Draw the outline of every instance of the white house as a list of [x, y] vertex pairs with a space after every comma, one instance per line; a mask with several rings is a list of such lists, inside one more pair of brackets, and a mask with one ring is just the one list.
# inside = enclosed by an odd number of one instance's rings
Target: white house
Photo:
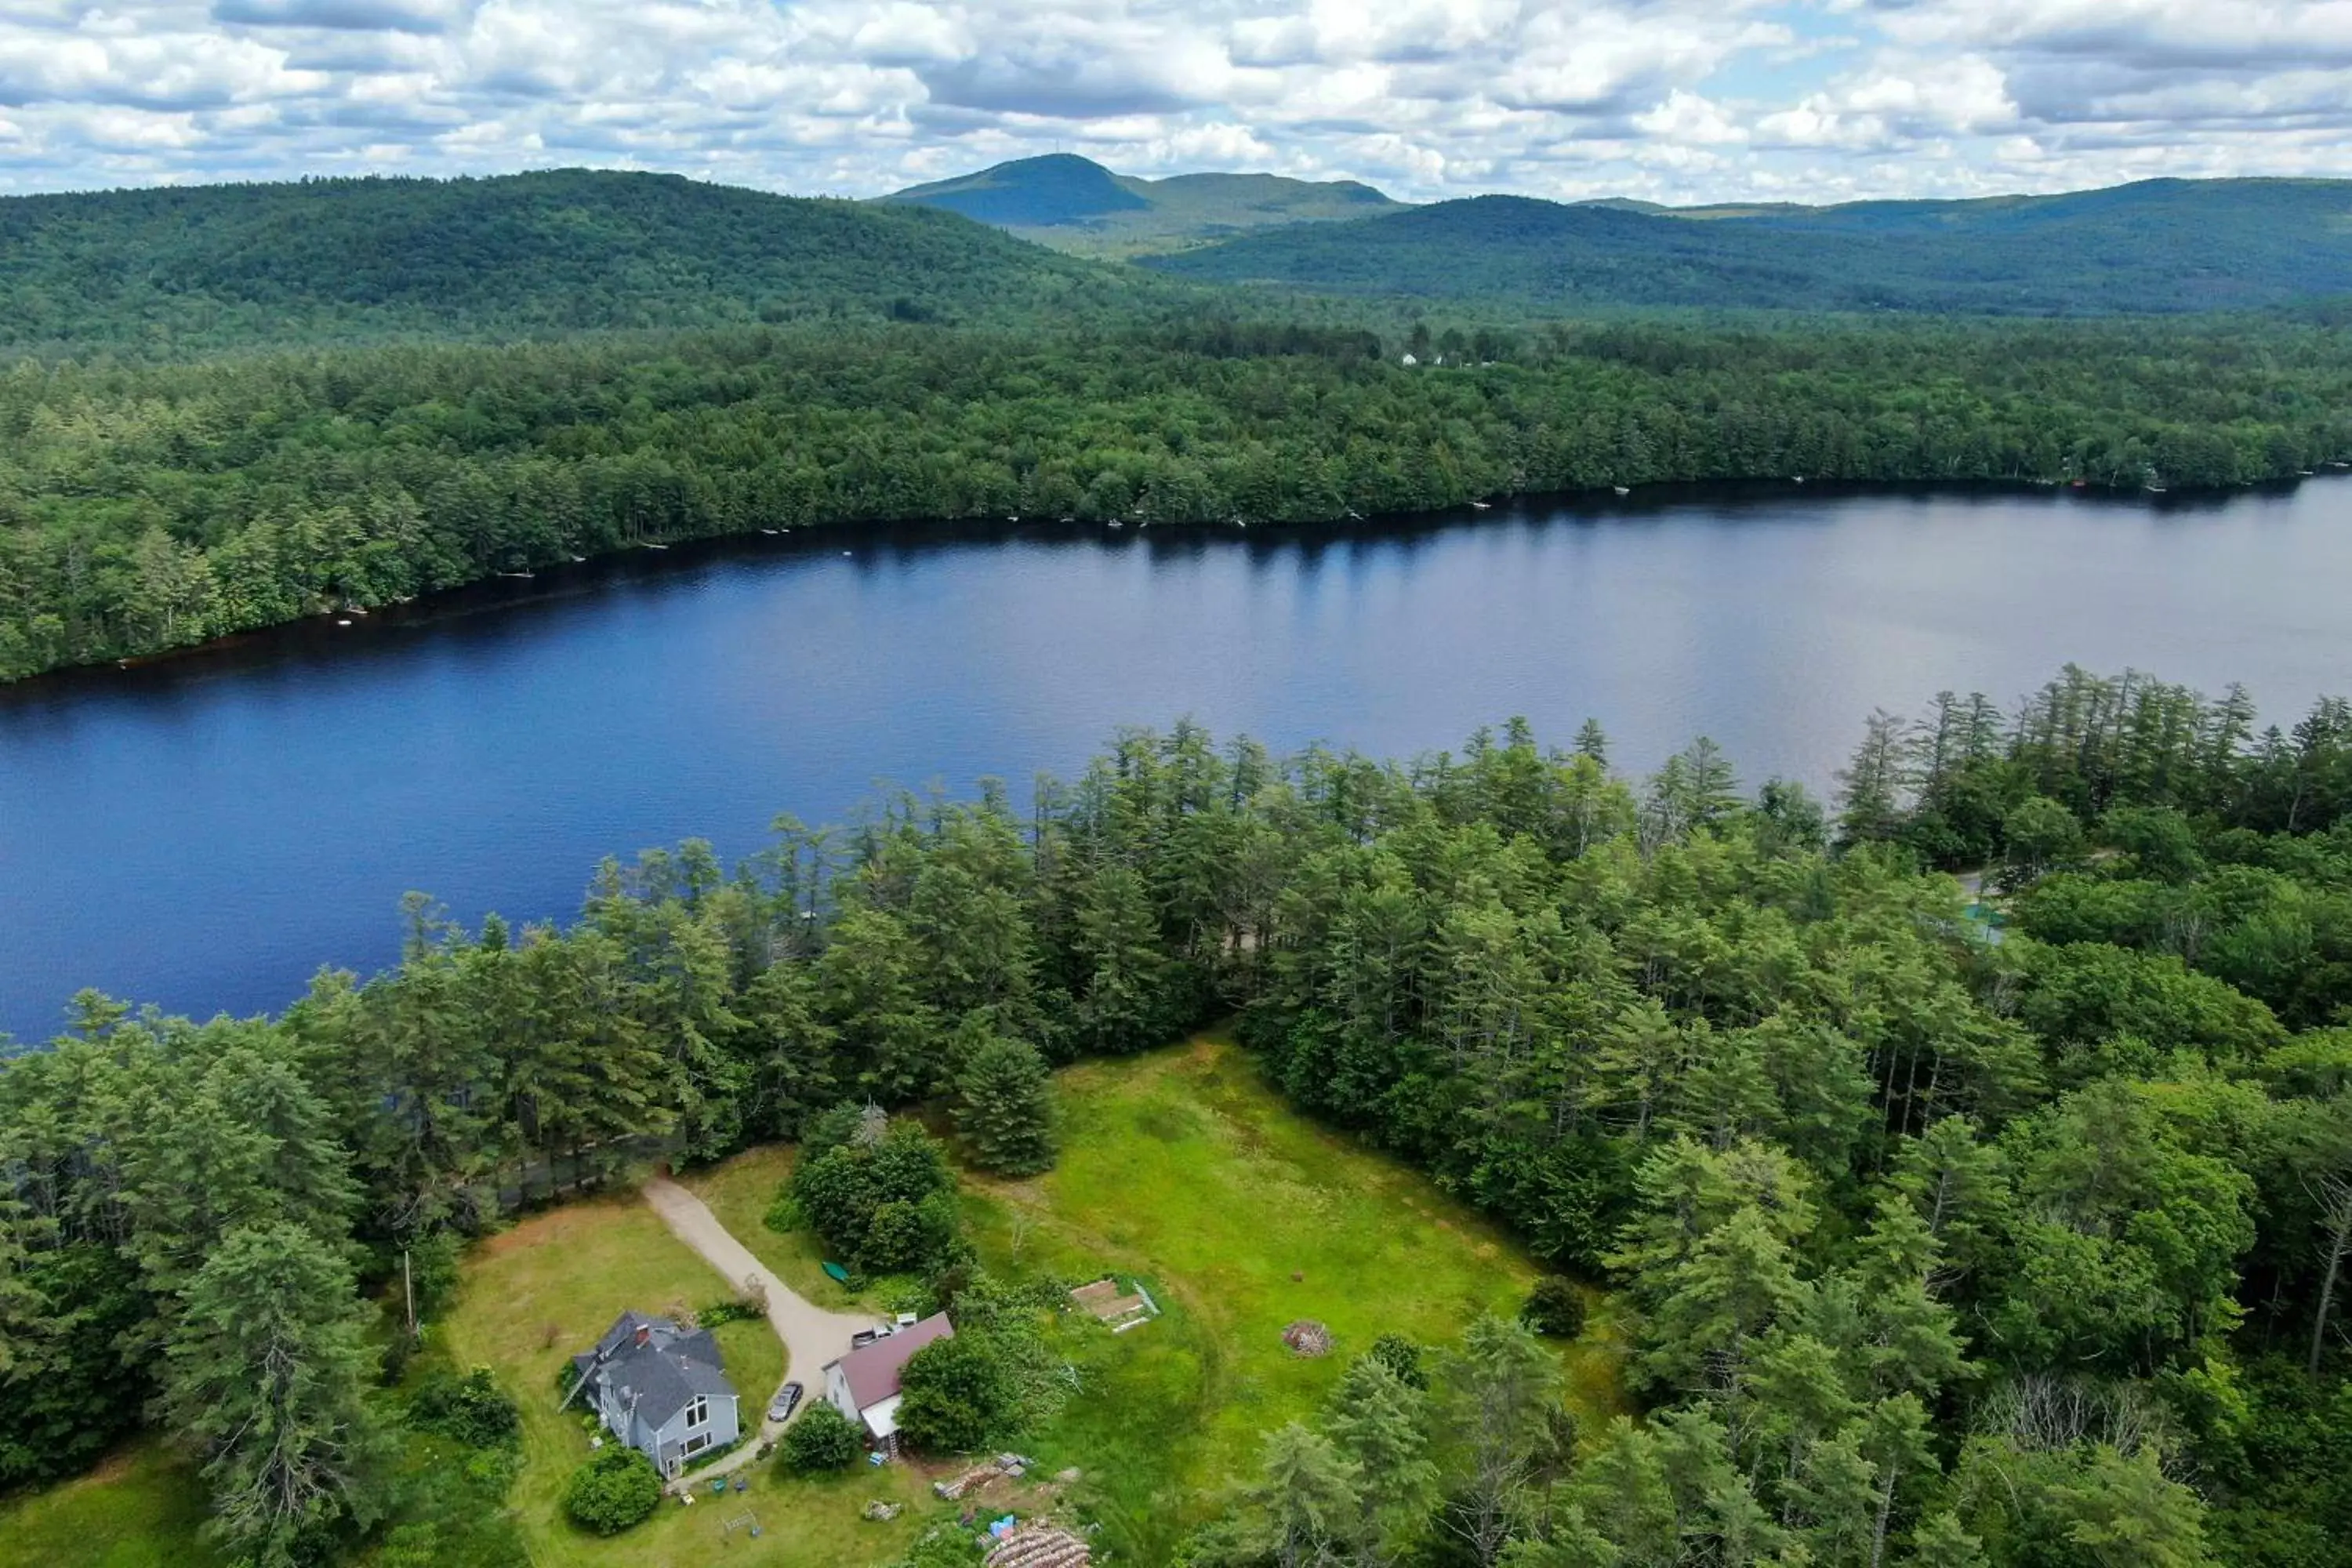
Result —
[[901, 1396], [901, 1374], [908, 1361], [925, 1345], [953, 1336], [954, 1330], [946, 1313], [939, 1313], [855, 1350], [824, 1368], [826, 1399], [853, 1422], [861, 1426], [874, 1442], [887, 1451], [895, 1451], [898, 1428], [896, 1417]]

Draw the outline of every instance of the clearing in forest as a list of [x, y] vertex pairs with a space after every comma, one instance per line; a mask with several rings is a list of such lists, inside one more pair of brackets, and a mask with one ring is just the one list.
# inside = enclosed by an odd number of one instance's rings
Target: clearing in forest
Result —
[[[1008, 1277], [1047, 1272], [1075, 1284], [1115, 1274], [1122, 1288], [1141, 1284], [1161, 1314], [1121, 1334], [1072, 1311], [1055, 1339], [1077, 1368], [1078, 1389], [1051, 1426], [1018, 1440], [1044, 1473], [1080, 1469], [1076, 1500], [1104, 1525], [1097, 1542], [1129, 1563], [1161, 1563], [1182, 1534], [1254, 1476], [1264, 1435], [1291, 1418], [1311, 1416], [1350, 1359], [1385, 1331], [1443, 1345], [1479, 1311], [1517, 1312], [1539, 1271], [1511, 1239], [1416, 1173], [1290, 1110], [1231, 1040], [1207, 1036], [1139, 1058], [1085, 1063], [1055, 1075], [1063, 1150], [1054, 1172], [1014, 1183], [961, 1171], [967, 1222], [985, 1263]], [[681, 1178], [762, 1262], [811, 1300], [838, 1311], [879, 1306], [824, 1279], [821, 1243], [804, 1229], [779, 1236], [762, 1222], [793, 1162], [791, 1149], [770, 1145]], [[1619, 1409], [1618, 1361], [1604, 1306], [1584, 1340], [1561, 1351], [1568, 1404], [1590, 1423]], [[1285, 1328], [1305, 1318], [1328, 1328], [1331, 1354], [1302, 1358], [1284, 1342]], [[887, 1561], [878, 1540], [843, 1564]], [[909, 1521], [947, 1511], [919, 1497]]]
[[[910, 1501], [929, 1495], [906, 1470], [858, 1471], [822, 1485], [786, 1479], [772, 1465], [758, 1461], [745, 1470], [749, 1490], [719, 1500], [705, 1494], [690, 1508], [667, 1499], [646, 1524], [604, 1540], [572, 1527], [560, 1508], [562, 1485], [590, 1451], [578, 1408], [557, 1414], [556, 1371], [572, 1352], [594, 1340], [625, 1307], [656, 1312], [705, 1306], [730, 1297], [730, 1284], [669, 1231], [633, 1189], [527, 1218], [469, 1253], [457, 1303], [440, 1328], [452, 1366], [488, 1365], [523, 1409], [523, 1468], [509, 1500], [530, 1545], [534, 1568], [703, 1568], [716, 1561], [758, 1568], [823, 1568], [887, 1560], [908, 1542], [912, 1521], [876, 1525], [858, 1517], [868, 1499]], [[748, 1426], [782, 1374], [783, 1349], [764, 1320], [724, 1323], [715, 1330], [729, 1376], [746, 1399]], [[763, 1523], [761, 1537], [726, 1536], [724, 1521], [749, 1510]]]
[[[962, 1173], [967, 1219], [985, 1263], [1008, 1276], [1048, 1271], [1073, 1284], [1114, 1274], [1122, 1292], [1140, 1284], [1160, 1313], [1124, 1333], [1072, 1310], [1055, 1334], [1077, 1370], [1078, 1388], [1051, 1426], [1018, 1441], [1046, 1473], [1080, 1468], [1076, 1500], [1104, 1525], [1095, 1542], [1129, 1563], [1152, 1564], [1255, 1471], [1264, 1435], [1291, 1418], [1311, 1416], [1349, 1361], [1384, 1331], [1443, 1345], [1479, 1310], [1517, 1311], [1538, 1271], [1509, 1238], [1412, 1172], [1290, 1111], [1230, 1041], [1211, 1036], [1139, 1058], [1083, 1064], [1056, 1075], [1063, 1151], [1055, 1171], [1012, 1183]], [[522, 1468], [509, 1500], [537, 1568], [859, 1567], [890, 1561], [930, 1521], [954, 1513], [928, 1486], [958, 1467], [898, 1464], [807, 1483], [755, 1462], [742, 1499], [665, 1504], [648, 1522], [609, 1541], [574, 1530], [561, 1514], [562, 1486], [589, 1450], [577, 1411], [557, 1414], [556, 1368], [624, 1310], [691, 1310], [727, 1298], [730, 1284], [671, 1234], [633, 1190], [530, 1216], [473, 1249], [433, 1353], [456, 1369], [487, 1364], [523, 1410]], [[195, 1479], [143, 1444], [92, 1477], [0, 1505], [0, 1562], [39, 1562], [58, 1568], [142, 1568], [205, 1561], [189, 1539], [204, 1508]], [[876, 1307], [825, 1279], [815, 1237], [768, 1230], [762, 1218], [791, 1167], [792, 1150], [769, 1146], [681, 1179], [758, 1258], [808, 1299], [836, 1311]], [[1590, 1423], [1618, 1408], [1617, 1359], [1604, 1303], [1585, 1339], [1561, 1352], [1570, 1405]], [[730, 1378], [749, 1399], [782, 1376], [782, 1351], [766, 1323], [752, 1320], [716, 1330]], [[1285, 1329], [1304, 1320], [1328, 1329], [1331, 1354], [1301, 1357], [1284, 1342]], [[724, 1535], [724, 1520], [751, 1510], [764, 1526], [761, 1539]], [[869, 1500], [904, 1505], [887, 1524], [860, 1517]]]
[[[1312, 1415], [1351, 1357], [1391, 1331], [1432, 1345], [1451, 1341], [1477, 1311], [1517, 1312], [1538, 1270], [1509, 1238], [1412, 1172], [1292, 1112], [1230, 1040], [1207, 1037], [1138, 1059], [1086, 1063], [1056, 1075], [1064, 1147], [1055, 1170], [1028, 1182], [994, 1182], [965, 1173], [968, 1211], [985, 1259], [1008, 1273], [1045, 1268], [1076, 1281], [1111, 1271], [1144, 1283], [1164, 1315], [1129, 1333], [1097, 1329], [1066, 1337], [1079, 1363], [1081, 1391], [1050, 1429], [1023, 1441], [1048, 1471], [1075, 1465], [1091, 1479], [1086, 1496], [1129, 1561], [1154, 1562], [1228, 1489], [1253, 1478], [1264, 1435], [1289, 1419]], [[1568, 1402], [1590, 1424], [1618, 1409], [1617, 1360], [1601, 1310], [1585, 1340], [1563, 1352]], [[1286, 1326], [1309, 1318], [1329, 1328], [1332, 1354], [1302, 1358], [1283, 1342]]]

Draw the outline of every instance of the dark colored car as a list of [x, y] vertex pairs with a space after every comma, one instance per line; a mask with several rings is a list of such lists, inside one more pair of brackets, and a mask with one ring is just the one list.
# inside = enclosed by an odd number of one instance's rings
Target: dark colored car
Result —
[[803, 1385], [797, 1382], [790, 1382], [784, 1384], [770, 1404], [767, 1414], [768, 1420], [780, 1423], [789, 1420], [803, 1394]]

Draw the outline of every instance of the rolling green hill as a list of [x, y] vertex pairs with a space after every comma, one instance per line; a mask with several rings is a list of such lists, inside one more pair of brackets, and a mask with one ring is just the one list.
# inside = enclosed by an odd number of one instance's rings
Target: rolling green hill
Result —
[[1121, 175], [1081, 156], [1053, 154], [1006, 163], [954, 179], [910, 187], [880, 199], [882, 205], [941, 207], [1057, 248], [1092, 255], [1138, 255], [1169, 251], [1253, 229], [1297, 224], [1339, 221], [1404, 209], [1381, 193], [1359, 182], [1307, 182], [1268, 174], [1208, 173], [1150, 179]]
[[831, 316], [953, 321], [1024, 320], [1105, 304], [1130, 305], [1164, 287], [1133, 272], [1086, 264], [926, 207], [791, 198], [657, 174], [558, 171], [479, 180], [369, 179], [122, 191], [0, 199], [0, 348], [108, 345], [158, 351], [396, 336], [506, 336], [598, 329], [718, 325]]
[[1486, 301], [1538, 310], [1607, 306], [2074, 315], [2258, 308], [2352, 290], [2352, 181], [2158, 181], [2066, 195], [1959, 202], [1874, 202], [1831, 207], [1654, 208], [1622, 201], [1565, 205], [1522, 197], [1487, 196], [1412, 208], [1359, 221], [1248, 235], [1143, 264], [1172, 275], [1223, 283], [1263, 282], [1320, 291]]

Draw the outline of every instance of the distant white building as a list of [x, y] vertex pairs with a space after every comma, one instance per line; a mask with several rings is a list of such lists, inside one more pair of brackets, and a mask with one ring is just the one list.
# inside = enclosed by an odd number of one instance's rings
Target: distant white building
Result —
[[857, 1349], [824, 1368], [825, 1398], [851, 1421], [862, 1426], [875, 1444], [887, 1451], [896, 1450], [902, 1371], [913, 1355], [929, 1343], [953, 1337], [953, 1326], [945, 1313], [939, 1313]]

